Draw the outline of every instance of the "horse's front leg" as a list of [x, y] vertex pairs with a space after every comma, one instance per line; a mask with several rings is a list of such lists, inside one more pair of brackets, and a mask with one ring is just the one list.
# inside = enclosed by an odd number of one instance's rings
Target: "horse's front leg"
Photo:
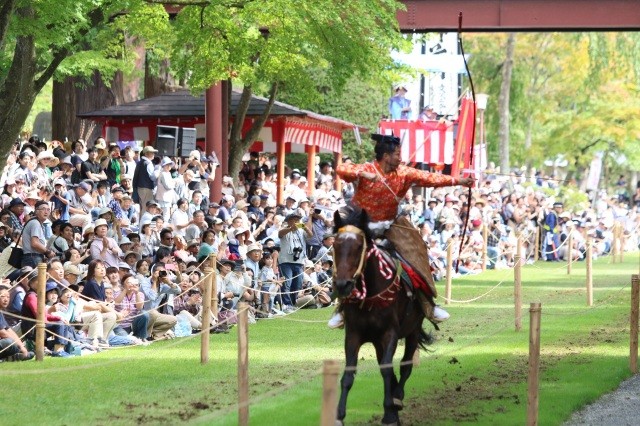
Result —
[[345, 333], [345, 348], [346, 366], [341, 381], [341, 393], [337, 411], [337, 420], [336, 425], [342, 425], [343, 421], [346, 416], [346, 406], [348, 394], [354, 382], [358, 358], [359, 350], [362, 344], [359, 338], [355, 335], [349, 336], [349, 333]]
[[388, 330], [385, 334], [381, 342], [382, 352], [382, 359], [379, 358], [379, 365], [384, 384], [384, 399], [383, 403], [384, 409], [384, 415], [382, 420], [382, 424], [387, 425], [399, 425], [398, 409], [394, 403], [393, 393], [398, 384], [393, 367], [393, 357], [397, 348], [398, 338], [395, 330]]
[[405, 338], [405, 351], [401, 362], [400, 371], [400, 377], [398, 383], [395, 387], [393, 393], [393, 399], [395, 406], [399, 409], [403, 409], [404, 387], [411, 374], [413, 366], [413, 356], [418, 347], [418, 336], [417, 332], [409, 335]]

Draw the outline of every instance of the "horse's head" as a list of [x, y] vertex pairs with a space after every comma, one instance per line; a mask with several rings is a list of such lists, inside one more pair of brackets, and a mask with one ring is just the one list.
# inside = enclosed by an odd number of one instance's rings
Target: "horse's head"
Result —
[[339, 297], [345, 297], [350, 295], [353, 289], [364, 270], [367, 246], [370, 239], [367, 229], [369, 219], [365, 211], [357, 208], [348, 207], [335, 212], [334, 217], [335, 235], [335, 239], [333, 247], [335, 269], [333, 283], [334, 289]]

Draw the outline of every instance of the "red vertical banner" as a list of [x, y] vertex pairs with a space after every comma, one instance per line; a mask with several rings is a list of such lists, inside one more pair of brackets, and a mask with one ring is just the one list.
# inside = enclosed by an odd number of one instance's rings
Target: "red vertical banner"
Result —
[[[462, 101], [460, 110], [458, 131], [455, 143], [454, 156], [450, 175], [456, 178], [461, 177], [461, 171], [464, 169], [469, 170], [471, 167], [471, 155], [475, 117], [476, 111], [475, 104], [472, 99], [465, 97]], [[468, 176], [470, 172], [466, 171], [462, 174]]]

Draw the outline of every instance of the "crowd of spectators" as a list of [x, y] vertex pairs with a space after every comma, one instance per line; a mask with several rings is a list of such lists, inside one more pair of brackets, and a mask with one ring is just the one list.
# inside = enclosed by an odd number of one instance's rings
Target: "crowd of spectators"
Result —
[[[273, 159], [266, 154], [250, 153], [237, 180], [218, 174], [216, 160], [195, 149], [187, 158], [159, 157], [154, 147], [120, 146], [99, 138], [88, 147], [81, 139], [67, 146], [57, 140], [47, 144], [34, 138], [15, 145], [0, 179], [3, 190], [0, 199], [0, 272], [4, 278], [0, 291], [0, 358], [31, 359], [28, 343], [33, 340], [37, 305], [37, 264], [47, 263], [46, 309], [47, 347], [52, 356], [88, 353], [112, 346], [142, 344], [155, 340], [184, 336], [203, 330], [224, 334], [233, 325], [240, 300], [250, 305], [250, 321], [271, 318], [303, 308], [319, 308], [331, 305], [333, 213], [352, 198], [354, 187], [345, 183], [340, 191], [334, 190], [336, 177], [331, 162], [317, 161], [315, 182], [308, 182], [300, 170], [287, 168], [283, 205], [277, 205]], [[447, 245], [451, 244], [460, 275], [481, 272], [486, 230], [487, 268], [512, 267], [517, 236], [521, 234], [528, 259], [539, 245], [542, 259], [552, 261], [571, 255], [576, 259], [584, 258], [586, 236], [593, 235], [596, 257], [611, 251], [613, 223], [621, 223], [630, 246], [636, 247], [639, 195], [628, 198], [599, 196], [592, 206], [566, 212], [557, 196], [544, 195], [557, 190], [555, 181], [517, 173], [506, 176], [488, 172], [470, 197], [461, 189], [416, 189], [408, 192], [399, 209], [420, 229], [432, 260], [436, 279], [445, 275]], [[211, 324], [203, 324], [203, 279], [208, 259], [215, 259], [220, 314], [211, 317]], [[24, 253], [18, 268], [8, 265], [11, 249], [19, 239]], [[210, 199], [209, 182], [222, 179], [222, 199]], [[457, 254], [466, 219], [469, 225], [459, 259]], [[571, 251], [565, 242], [569, 231], [573, 233]], [[19, 334], [28, 344], [20, 343]]]

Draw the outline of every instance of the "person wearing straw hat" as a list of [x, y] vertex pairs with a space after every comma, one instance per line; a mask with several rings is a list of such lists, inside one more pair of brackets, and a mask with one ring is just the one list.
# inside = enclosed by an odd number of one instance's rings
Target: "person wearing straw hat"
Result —
[[[420, 233], [405, 216], [397, 216], [400, 202], [412, 186], [427, 187], [443, 187], [459, 185], [470, 187], [476, 182], [473, 177], [456, 178], [449, 176], [416, 169], [401, 164], [401, 143], [400, 138], [388, 135], [373, 134], [372, 138], [376, 143], [374, 150], [376, 157], [375, 162], [362, 164], [342, 164], [337, 169], [338, 175], [345, 181], [355, 183], [356, 191], [351, 203], [366, 210], [372, 223], [369, 225], [375, 235], [383, 235], [394, 247], [403, 259], [409, 263], [428, 285], [431, 294], [417, 293], [427, 318], [435, 322], [446, 320], [450, 315], [441, 308], [435, 305], [434, 299], [437, 293], [429, 265], [428, 254]], [[341, 315], [335, 315], [330, 321], [330, 327], [340, 327], [342, 322]]]

